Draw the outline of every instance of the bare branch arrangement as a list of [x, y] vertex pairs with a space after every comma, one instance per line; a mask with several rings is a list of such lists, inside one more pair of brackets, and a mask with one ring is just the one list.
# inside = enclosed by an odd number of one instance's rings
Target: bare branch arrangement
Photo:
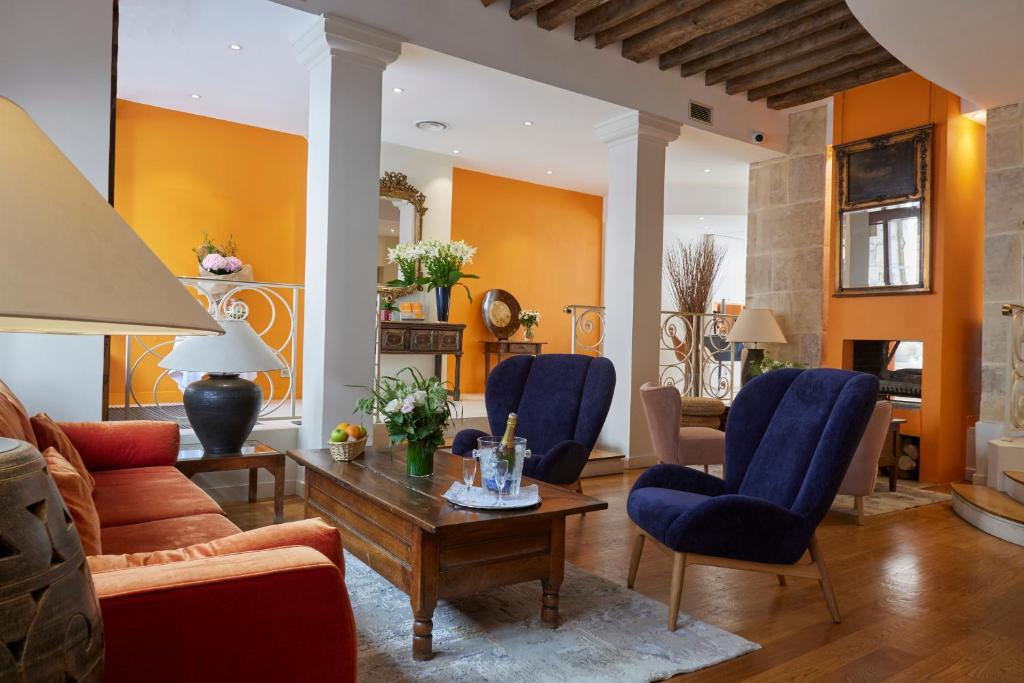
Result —
[[665, 276], [679, 312], [692, 313], [705, 313], [710, 306], [713, 288], [725, 256], [725, 249], [716, 243], [712, 237], [706, 236], [700, 239], [686, 242], [679, 238], [669, 249], [665, 257]]

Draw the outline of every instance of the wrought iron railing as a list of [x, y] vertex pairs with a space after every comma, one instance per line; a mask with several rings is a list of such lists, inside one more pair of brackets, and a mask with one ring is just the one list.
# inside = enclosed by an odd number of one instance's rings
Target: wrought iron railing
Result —
[[[281, 371], [256, 373], [256, 381], [263, 387], [264, 403], [260, 412], [260, 420], [293, 420], [299, 417], [296, 378], [299, 362], [298, 332], [300, 324], [300, 295], [303, 285], [265, 282], [223, 280], [214, 278], [178, 277], [179, 281], [197, 297], [216, 318], [247, 319], [257, 333], [285, 366]], [[172, 377], [172, 371], [158, 367], [158, 363], [174, 346], [176, 339], [127, 336], [124, 343], [124, 408], [110, 406], [111, 419], [166, 419], [184, 423], [185, 417], [180, 402], [181, 378]]]
[[1008, 345], [1005, 421], [1006, 436], [1011, 437], [1024, 436], [1024, 305], [1004, 304], [1001, 308], [1002, 314], [1010, 319], [1008, 334]]
[[[741, 346], [726, 341], [726, 334], [737, 316], [717, 313], [686, 313], [662, 310], [659, 337], [659, 384], [675, 386], [683, 396], [701, 396], [717, 398], [729, 402], [739, 388]], [[565, 307], [563, 311], [571, 316], [571, 353], [592, 353], [602, 356], [605, 333], [605, 307], [573, 304]]]

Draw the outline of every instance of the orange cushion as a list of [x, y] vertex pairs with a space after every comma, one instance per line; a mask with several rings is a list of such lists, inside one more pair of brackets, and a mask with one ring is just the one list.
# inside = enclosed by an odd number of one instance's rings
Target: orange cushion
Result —
[[215, 501], [174, 467], [163, 466], [94, 472], [95, 484], [93, 496], [102, 526], [107, 527], [202, 514], [219, 514], [223, 512]]
[[170, 519], [157, 520], [133, 524], [101, 528], [102, 546], [105, 552], [113, 554], [136, 553], [175, 549], [215, 540], [240, 533], [240, 529], [221, 514], [203, 514]]
[[71, 463], [52, 447], [46, 449], [43, 453], [51, 477], [55, 483], [73, 520], [86, 555], [100, 555], [102, 550], [99, 518], [92, 499], [90, 488]]
[[137, 467], [167, 466], [174, 465], [177, 458], [181, 432], [176, 422], [139, 420], [135, 421], [91, 422], [60, 422], [60, 427], [76, 447], [92, 472]]
[[92, 557], [88, 560], [91, 571], [96, 572], [142, 566], [157, 565], [244, 552], [296, 546], [306, 546], [319, 551], [344, 572], [341, 538], [338, 529], [316, 518], [296, 522], [269, 526], [229, 536], [210, 542], [172, 550]]
[[38, 413], [29, 420], [38, 443], [38, 448], [42, 450], [52, 447], [71, 463], [88, 485], [91, 493], [95, 485], [94, 479], [86, 467], [78, 451], [64, 432], [46, 413]]
[[37, 447], [38, 445], [26, 412], [23, 406], [7, 385], [0, 381], [0, 437], [17, 439], [28, 442]]

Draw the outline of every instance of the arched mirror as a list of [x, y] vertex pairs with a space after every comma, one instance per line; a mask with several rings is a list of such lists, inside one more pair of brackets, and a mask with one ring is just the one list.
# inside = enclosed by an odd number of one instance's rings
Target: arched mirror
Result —
[[379, 186], [378, 253], [377, 280], [377, 291], [380, 296], [392, 301], [416, 291], [416, 286], [401, 287], [389, 286], [388, 283], [401, 277], [396, 264], [388, 263], [388, 251], [401, 243], [418, 243], [422, 238], [422, 226], [423, 216], [427, 210], [425, 195], [409, 183], [406, 174], [389, 170], [381, 177]]

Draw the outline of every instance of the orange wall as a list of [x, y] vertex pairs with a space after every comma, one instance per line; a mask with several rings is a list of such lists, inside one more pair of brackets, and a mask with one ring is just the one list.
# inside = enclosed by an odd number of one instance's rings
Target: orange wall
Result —
[[[175, 275], [198, 276], [197, 263], [192, 249], [200, 243], [204, 230], [219, 244], [233, 234], [241, 260], [253, 265], [255, 280], [302, 284], [304, 273], [306, 142], [304, 137], [118, 100], [116, 113], [115, 208]], [[124, 337], [111, 339], [111, 405], [123, 405], [124, 377]], [[258, 331], [268, 319], [269, 308], [259, 299], [251, 299], [253, 325]], [[275, 346], [287, 337], [287, 325], [280, 319], [267, 337]], [[180, 392], [167, 380], [161, 384], [160, 400], [180, 400]], [[157, 371], [152, 367], [143, 370], [134, 386], [150, 388]], [[125, 282], [128, 294], [132, 283]], [[139, 396], [146, 403], [149, 396]]]
[[[921, 450], [920, 479], [933, 482], [961, 480], [964, 475], [966, 430], [977, 420], [980, 396], [980, 337], [982, 310], [985, 142], [984, 127], [959, 115], [959, 98], [914, 74], [906, 74], [835, 95], [833, 142], [838, 144], [927, 124], [935, 123], [933, 143], [931, 294], [861, 297], [827, 297], [823, 365], [837, 367], [849, 366], [853, 339], [902, 339], [924, 341], [924, 364], [920, 426]], [[831, 255], [826, 272], [826, 292], [832, 292], [835, 280], [835, 218], [833, 214], [829, 238]]]
[[[569, 353], [571, 340], [569, 317], [561, 311], [567, 303], [601, 304], [603, 198], [597, 196], [543, 186], [456, 168], [453, 173], [452, 240], [463, 240], [479, 249], [473, 263], [467, 270], [480, 276], [479, 280], [465, 280], [473, 294], [473, 304], [468, 302], [464, 291], [458, 288], [452, 292], [451, 321], [467, 324], [462, 367], [462, 391], [482, 392], [484, 388], [484, 365], [480, 341], [490, 337], [484, 328], [480, 308], [483, 292], [498, 287], [512, 293], [523, 308], [539, 310], [543, 318], [536, 330], [536, 340], [547, 342], [544, 353]], [[449, 380], [454, 377], [449, 363]], [[523, 337], [521, 329], [514, 338]]]

